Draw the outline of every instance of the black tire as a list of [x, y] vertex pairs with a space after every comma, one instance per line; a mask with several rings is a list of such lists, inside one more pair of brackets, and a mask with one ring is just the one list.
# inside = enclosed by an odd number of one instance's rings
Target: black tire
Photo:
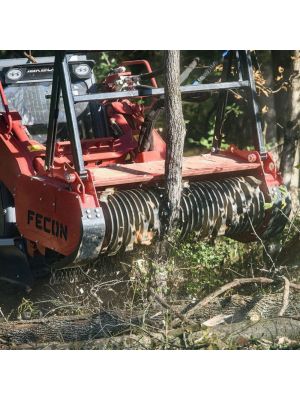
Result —
[[4, 185], [0, 181], [0, 238], [11, 238], [19, 235], [14, 220], [12, 216], [14, 208], [14, 200], [11, 194]]

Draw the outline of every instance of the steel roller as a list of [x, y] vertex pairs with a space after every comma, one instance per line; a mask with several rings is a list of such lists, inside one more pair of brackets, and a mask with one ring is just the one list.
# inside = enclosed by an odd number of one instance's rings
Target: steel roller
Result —
[[[182, 193], [179, 228], [181, 240], [193, 232], [198, 239], [223, 235], [240, 240], [244, 236], [259, 232], [264, 240], [282, 231], [290, 211], [290, 199], [288, 193], [278, 188], [272, 194], [273, 202], [270, 209], [266, 210], [266, 203], [264, 195], [260, 188], [260, 181], [251, 176], [222, 179], [213, 181], [206, 181], [185, 183]], [[104, 215], [106, 227], [105, 239], [101, 250], [102, 254], [113, 255], [122, 250], [132, 250], [135, 244], [150, 244], [155, 236], [160, 234], [160, 218], [163, 201], [163, 189], [157, 187], [149, 188], [145, 188], [122, 190], [109, 190], [98, 195]]]

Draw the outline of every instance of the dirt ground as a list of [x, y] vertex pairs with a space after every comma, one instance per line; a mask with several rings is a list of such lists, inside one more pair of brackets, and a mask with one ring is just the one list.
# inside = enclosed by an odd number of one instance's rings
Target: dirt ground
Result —
[[19, 287], [0, 280], [0, 320], [6, 318], [10, 320], [19, 319], [56, 315], [67, 314], [81, 314], [104, 308], [111, 308], [123, 305], [128, 296], [129, 291], [128, 284], [129, 279], [127, 275], [117, 267], [121, 265], [114, 265], [104, 269], [98, 268], [82, 268], [76, 271], [69, 271], [46, 277], [37, 279], [34, 284], [32, 290], [28, 293]]

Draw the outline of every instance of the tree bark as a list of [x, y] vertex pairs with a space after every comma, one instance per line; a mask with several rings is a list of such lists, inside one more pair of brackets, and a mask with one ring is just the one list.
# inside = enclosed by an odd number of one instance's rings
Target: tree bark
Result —
[[182, 163], [185, 135], [186, 134], [182, 108], [180, 88], [180, 51], [176, 50], [169, 50], [165, 52], [165, 112], [167, 136], [167, 149], [165, 169], [166, 189], [165, 207], [162, 213], [162, 222], [163, 226], [162, 233], [172, 237], [176, 229], [180, 212], [180, 204], [182, 188]]
[[138, 317], [129, 322], [111, 313], [103, 312], [95, 315], [83, 316], [57, 316], [48, 318], [25, 321], [17, 321], [0, 323], [0, 344], [7, 345], [15, 344], [15, 345], [27, 343], [52, 342], [56, 342], [60, 341], [64, 342], [85, 341], [98, 338], [107, 337], [129, 331], [132, 326], [139, 323]]
[[[300, 53], [299, 49], [284, 55], [288, 58], [287, 65], [276, 65], [277, 73], [278, 75], [278, 67], [283, 66], [285, 69], [285, 79], [290, 80], [290, 87], [287, 93], [281, 93], [277, 98], [276, 109], [277, 117], [277, 121], [283, 132], [283, 137], [284, 141], [281, 155], [280, 170], [283, 176], [284, 183], [287, 187], [294, 186], [298, 187], [299, 183], [299, 170], [294, 168], [295, 163], [299, 162], [299, 148], [298, 148], [300, 133]], [[280, 61], [280, 57], [278, 57], [276, 64]]]
[[[279, 164], [279, 151], [277, 137], [276, 111], [275, 104], [275, 98], [276, 94], [271, 94], [268, 96], [262, 93], [262, 94], [258, 96], [258, 101], [261, 110], [267, 109], [267, 112], [262, 112], [263, 127], [263, 131], [265, 138], [266, 143], [273, 145], [271, 149], [273, 155], [275, 158], [275, 162]], [[262, 59], [262, 65], [261, 67], [264, 79], [266, 80], [266, 87], [274, 89], [274, 78], [272, 58], [272, 51], [260, 51], [260, 59]]]
[[[275, 91], [283, 82], [288, 82], [290, 76], [292, 72], [292, 59], [293, 51], [281, 51], [275, 50], [271, 52], [272, 56], [273, 74], [274, 87]], [[274, 94], [274, 99], [276, 115], [276, 119], [277, 127], [276, 131], [277, 137], [277, 143], [283, 143], [284, 138], [284, 134], [288, 118], [287, 118], [289, 111], [289, 100], [290, 94], [289, 90], [281, 90], [277, 93]], [[281, 76], [282, 77], [279, 81], [278, 78]], [[278, 72], [280, 68], [282, 72]]]
[[299, 340], [300, 334], [300, 321], [290, 318], [276, 317], [278, 318], [267, 319], [263, 319], [257, 322], [247, 321], [231, 324], [223, 324], [209, 329], [210, 332], [227, 343], [232, 345], [241, 344], [246, 344], [245, 342], [251, 339], [264, 339], [272, 342], [273, 344], [278, 338], [285, 337], [294, 340]]
[[229, 324], [224, 323], [220, 325], [204, 328], [199, 325], [176, 329], [165, 332], [146, 332], [139, 334], [128, 334], [113, 337], [91, 338], [83, 342], [74, 341], [70, 342], [57, 341], [55, 342], [24, 342], [5, 344], [0, 344], [0, 349], [89, 349], [187, 349], [208, 348], [213, 344], [217, 345], [221, 348], [246, 347], [254, 340], [261, 340], [268, 341], [272, 344], [276, 344], [279, 338], [285, 338], [299, 342], [300, 334], [300, 321], [293, 318], [287, 318], [278, 317], [270, 319], [263, 319], [257, 322], [245, 321]]

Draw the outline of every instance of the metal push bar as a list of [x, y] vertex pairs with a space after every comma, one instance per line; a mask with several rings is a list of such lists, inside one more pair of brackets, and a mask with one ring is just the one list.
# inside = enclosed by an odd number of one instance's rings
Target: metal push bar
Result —
[[[100, 93], [84, 95], [77, 95], [73, 97], [75, 103], [94, 101], [115, 100], [125, 98], [147, 97], [160, 96], [164, 96], [164, 88], [142, 88], [140, 89], [127, 91], [115, 92]], [[182, 94], [192, 94], [200, 92], [217, 91], [235, 89], [247, 88], [250, 86], [248, 81], [239, 81], [235, 82], [226, 82], [196, 85], [189, 85], [181, 86], [180, 90]]]
[[[45, 164], [47, 169], [51, 168], [53, 162], [56, 137], [60, 92], [62, 94], [67, 120], [67, 124], [69, 132], [75, 169], [83, 180], [87, 175], [84, 165], [79, 132], [75, 111], [75, 104], [82, 102], [99, 102], [107, 100], [117, 100], [127, 98], [150, 97], [163, 97], [165, 92], [163, 88], [138, 87], [134, 90], [81, 95], [73, 95], [72, 90], [70, 72], [68, 66], [68, 57], [67, 52], [61, 51], [56, 51], [53, 76], [53, 86], [51, 99], [47, 143], [46, 157]], [[183, 95], [191, 95], [202, 92], [216, 91], [220, 92], [215, 128], [215, 137], [212, 150], [214, 153], [218, 152], [221, 145], [222, 131], [228, 94], [228, 90], [234, 90], [245, 89], [247, 93], [247, 98], [250, 110], [250, 116], [255, 148], [260, 154], [263, 159], [266, 155], [258, 106], [257, 101], [257, 97], [250, 51], [229, 51], [224, 58], [224, 65], [222, 77], [222, 81], [218, 83], [201, 83], [190, 85], [181, 86], [180, 90]], [[229, 82], [233, 57], [236, 57], [238, 69], [238, 80]]]

